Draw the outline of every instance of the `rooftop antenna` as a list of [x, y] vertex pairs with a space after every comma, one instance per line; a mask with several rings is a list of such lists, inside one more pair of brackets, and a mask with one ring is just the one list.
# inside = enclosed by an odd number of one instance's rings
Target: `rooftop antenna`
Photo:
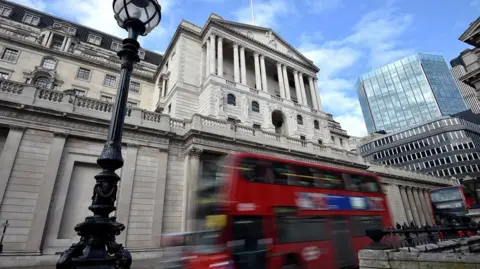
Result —
[[255, 22], [254, 11], [254, 5], [253, 0], [250, 0], [251, 4], [251, 8], [252, 20], [254, 26], [255, 26]]

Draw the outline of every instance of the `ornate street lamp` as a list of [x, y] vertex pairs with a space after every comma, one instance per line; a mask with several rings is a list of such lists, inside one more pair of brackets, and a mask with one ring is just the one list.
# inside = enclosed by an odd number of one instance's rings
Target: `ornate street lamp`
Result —
[[126, 227], [122, 224], [117, 222], [115, 217], [108, 217], [116, 209], [115, 205], [117, 190], [117, 183], [121, 178], [114, 172], [123, 166], [123, 159], [121, 153], [121, 143], [131, 75], [135, 63], [140, 61], [138, 54], [139, 46], [137, 39], [139, 35], [145, 36], [157, 26], [161, 19], [161, 7], [156, 0], [113, 0], [113, 7], [116, 19], [120, 27], [128, 31], [128, 38], [124, 39], [122, 50], [117, 54], [122, 59], [120, 81], [114, 105], [106, 143], [101, 154], [97, 160], [98, 165], [104, 170], [95, 176], [96, 181], [91, 204], [88, 209], [95, 215], [86, 217], [85, 221], [76, 225], [75, 230], [80, 237], [80, 241], [72, 246], [62, 254], [57, 264], [57, 269], [78, 268], [130, 268], [132, 260], [129, 251], [115, 241], [115, 236], [119, 235]]

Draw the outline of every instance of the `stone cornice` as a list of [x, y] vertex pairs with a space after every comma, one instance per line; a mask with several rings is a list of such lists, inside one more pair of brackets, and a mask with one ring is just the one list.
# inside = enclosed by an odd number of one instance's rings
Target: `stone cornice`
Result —
[[[77, 61], [79, 61], [99, 67], [111, 70], [117, 72], [121, 70], [116, 67], [110, 66], [106, 64], [95, 61], [88, 60], [88, 58], [77, 55], [72, 53], [68, 53], [61, 51], [50, 49], [38, 44], [21, 40], [16, 38], [13, 38], [9, 36], [4, 34], [0, 34], [0, 40], [3, 39], [8, 42], [12, 42], [17, 43], [21, 45], [26, 46], [32, 49], [39, 50], [47, 54], [58, 56], [71, 59]], [[134, 71], [132, 74], [134, 77], [148, 81], [154, 83], [153, 78], [155, 76], [145, 76], [141, 75]]]

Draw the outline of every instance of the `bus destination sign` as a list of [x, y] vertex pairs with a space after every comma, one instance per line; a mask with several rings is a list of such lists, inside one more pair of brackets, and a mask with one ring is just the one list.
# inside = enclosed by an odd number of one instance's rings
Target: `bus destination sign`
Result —
[[318, 193], [299, 192], [297, 195], [297, 204], [299, 208], [306, 210], [359, 210], [380, 211], [384, 211], [385, 209], [383, 205], [383, 198], [375, 197], [350, 196], [346, 195], [338, 195]]

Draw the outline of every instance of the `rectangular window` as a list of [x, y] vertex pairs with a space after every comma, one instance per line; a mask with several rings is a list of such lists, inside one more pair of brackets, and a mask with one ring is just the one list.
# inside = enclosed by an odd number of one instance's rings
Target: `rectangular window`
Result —
[[12, 9], [8, 7], [4, 6], [0, 6], [0, 15], [6, 17], [10, 16]]
[[10, 74], [5, 72], [0, 71], [0, 79], [6, 79], [4, 80], [9, 79]]
[[172, 109], [171, 104], [169, 104], [168, 107], [168, 112], [170, 115], [171, 111], [171, 107]]
[[110, 87], [115, 87], [116, 85], [116, 77], [112, 75], [108, 75], [108, 73], [105, 77], [103, 85]]
[[339, 138], [340, 145], [343, 145], [343, 139], [341, 138]]
[[2, 60], [13, 63], [16, 62], [19, 54], [19, 51], [14, 49], [6, 48], [3, 53], [2, 56]]
[[120, 51], [122, 47], [122, 44], [121, 43], [116, 41], [112, 41], [111, 48], [112, 50], [116, 51]]
[[63, 43], [54, 41], [52, 44], [52, 49], [57, 50], [59, 50], [59, 52], [62, 48], [62, 44]]
[[140, 91], [140, 83], [132, 81], [131, 81], [129, 90], [130, 92], [139, 93]]
[[260, 130], [261, 129], [261, 125], [259, 124], [253, 124], [253, 128], [257, 130]]
[[41, 19], [37, 16], [36, 16], [29, 14], [25, 14], [22, 21], [25, 23], [36, 26], [39, 24], [40, 20]]
[[84, 68], [79, 68], [76, 78], [78, 79], [85, 80], [89, 80], [90, 78], [91, 70]]
[[138, 107], [138, 103], [136, 102], [131, 101], [127, 101], [127, 106], [130, 107], [134, 107], [134, 108]]
[[105, 95], [101, 95], [101, 96], [100, 100], [106, 102], [111, 102], [113, 101], [113, 97]]
[[300, 138], [301, 140], [305, 141], [306, 139], [306, 137], [301, 135]]
[[88, 42], [96, 45], [100, 45], [102, 40], [103, 39], [99, 36], [93, 34], [89, 34], [87, 42], [88, 40]]

